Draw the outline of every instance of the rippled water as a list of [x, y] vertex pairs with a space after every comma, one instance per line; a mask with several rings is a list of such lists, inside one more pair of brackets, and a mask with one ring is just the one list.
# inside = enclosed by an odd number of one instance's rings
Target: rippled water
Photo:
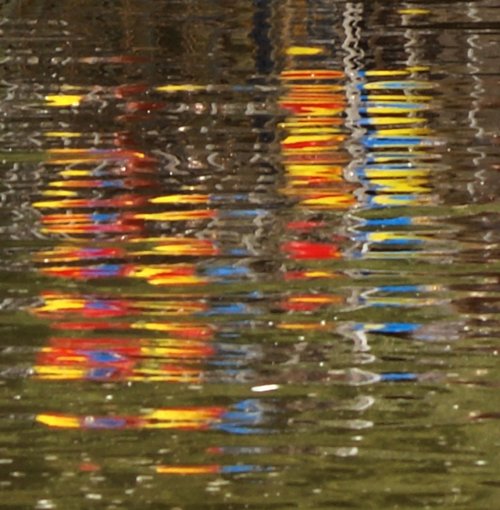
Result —
[[496, 1], [419, 2], [308, 0], [101, 2], [1, 1], [0, 6], [0, 272], [0, 439], [0, 481], [4, 508], [203, 509], [494, 509], [498, 503], [500, 459], [498, 342], [500, 327], [499, 83], [500, 4]]

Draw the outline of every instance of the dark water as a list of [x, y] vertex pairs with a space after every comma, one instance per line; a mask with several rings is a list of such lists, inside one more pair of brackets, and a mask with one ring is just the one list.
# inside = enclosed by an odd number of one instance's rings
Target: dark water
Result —
[[498, 339], [500, 331], [500, 179], [498, 112], [500, 105], [500, 5], [496, 0], [437, 2], [303, 0], [41, 1], [0, 2], [0, 272], [1, 389], [0, 476], [3, 508], [118, 509], [497, 509], [500, 464]]

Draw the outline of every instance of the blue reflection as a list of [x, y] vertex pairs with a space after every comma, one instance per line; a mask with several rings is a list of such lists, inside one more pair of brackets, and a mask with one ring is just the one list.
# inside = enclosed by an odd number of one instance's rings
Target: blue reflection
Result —
[[232, 406], [231, 410], [224, 413], [222, 423], [216, 424], [213, 428], [234, 434], [242, 435], [262, 433], [269, 433], [269, 431], [258, 427], [264, 420], [264, 410], [259, 400], [255, 399], [247, 399]]

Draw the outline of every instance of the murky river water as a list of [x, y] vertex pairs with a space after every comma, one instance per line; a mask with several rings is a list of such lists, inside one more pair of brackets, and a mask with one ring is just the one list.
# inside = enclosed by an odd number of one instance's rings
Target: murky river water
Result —
[[44, 1], [1, 1], [0, 6], [0, 333], [0, 482], [4, 509], [329, 509], [497, 509], [500, 484], [500, 371], [498, 367], [500, 296], [500, 179], [498, 112], [500, 104], [500, 5], [497, 0], [467, 2], [417, 1], [268, 0]]

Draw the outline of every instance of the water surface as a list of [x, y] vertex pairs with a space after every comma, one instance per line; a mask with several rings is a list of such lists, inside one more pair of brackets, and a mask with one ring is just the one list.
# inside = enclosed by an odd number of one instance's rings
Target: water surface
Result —
[[349, 2], [328, 0], [225, 1], [87, 2], [4, 1], [1, 5], [0, 262], [1, 483], [5, 508], [321, 509], [492, 509], [498, 498], [499, 447], [498, 352], [500, 268], [498, 184], [499, 6], [492, 0], [469, 2]]

